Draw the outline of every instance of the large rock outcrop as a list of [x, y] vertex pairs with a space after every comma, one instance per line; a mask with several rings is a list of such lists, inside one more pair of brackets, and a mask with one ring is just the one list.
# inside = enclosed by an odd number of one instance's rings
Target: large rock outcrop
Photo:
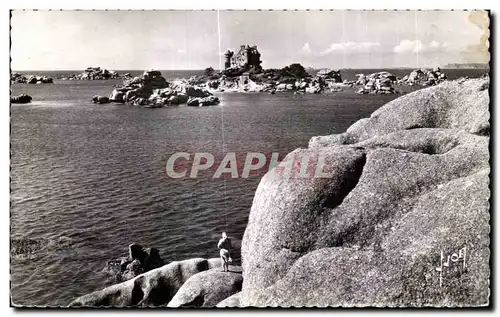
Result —
[[[489, 133], [489, 79], [476, 79], [448, 82], [412, 93], [390, 102], [373, 113], [370, 118], [358, 120], [344, 134], [312, 138], [308, 149], [299, 149], [289, 154], [286, 159], [299, 155], [324, 158], [323, 177], [288, 177], [276, 168], [265, 175], [258, 186], [242, 243], [243, 285], [239, 298], [240, 306], [470, 306], [487, 305], [489, 300]], [[295, 162], [292, 169], [300, 169]]]
[[241, 291], [242, 281], [241, 267], [229, 266], [229, 272], [225, 272], [219, 267], [196, 274], [187, 280], [168, 304], [168, 307], [215, 307], [218, 303], [240, 291]]
[[342, 77], [340, 71], [341, 70], [322, 69], [315, 75], [324, 79], [327, 81], [335, 83], [341, 83], [342, 81]]
[[196, 86], [190, 85], [187, 80], [177, 80], [171, 83], [167, 82], [159, 71], [151, 70], [138, 77], [124, 81], [123, 86], [115, 88], [108, 99], [113, 102], [124, 103], [151, 108], [158, 108], [186, 103], [190, 106], [210, 106], [219, 104], [220, 100], [207, 90]]
[[374, 94], [376, 93], [381, 94], [390, 94], [396, 92], [393, 86], [397, 79], [394, 75], [388, 72], [384, 71], [367, 75], [361, 74], [357, 74], [358, 78], [355, 84], [364, 86], [357, 91], [358, 94], [365, 94], [369, 93]]
[[125, 80], [122, 87], [115, 88], [111, 94], [109, 99], [114, 102], [127, 103], [138, 106], [159, 107], [163, 107], [163, 104], [158, 103], [157, 100], [150, 100], [150, 97], [155, 90], [166, 88], [170, 85], [162, 75], [160, 71], [151, 70], [149, 71], [145, 71], [142, 75], [129, 80]]
[[182, 261], [173, 262], [156, 269], [149, 271], [125, 282], [113, 285], [103, 289], [80, 297], [73, 301], [69, 306], [110, 307], [145, 306], [166, 306], [181, 287], [189, 278], [198, 273], [218, 267], [221, 267], [219, 258], [209, 259], [195, 258]]
[[413, 70], [410, 74], [405, 76], [402, 80], [402, 84], [407, 84], [412, 86], [415, 85], [432, 86], [440, 83], [447, 79], [447, 76], [443, 73], [439, 67], [432, 70], [425, 69], [421, 69]]

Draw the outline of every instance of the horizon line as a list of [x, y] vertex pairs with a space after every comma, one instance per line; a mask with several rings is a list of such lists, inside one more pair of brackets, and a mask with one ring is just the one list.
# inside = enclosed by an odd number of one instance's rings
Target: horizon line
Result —
[[[324, 69], [343, 70], [358, 69], [365, 69], [367, 70], [372, 69], [376, 70], [383, 69], [413, 69], [432, 68], [438, 66], [403, 66], [383, 67], [385, 66], [377, 67], [313, 67], [301, 65], [306, 69], [315, 69], [319, 70]], [[109, 68], [98, 66], [88, 66], [91, 67], [100, 67], [101, 69], [105, 69], [115, 71], [146, 71], [150, 70], [169, 71], [202, 71], [206, 68], [186, 68], [172, 69], [150, 68], [130, 68], [126, 69], [116, 68]], [[83, 71], [87, 68], [73, 69], [12, 69], [11, 67], [10, 72], [22, 72], [31, 71], [35, 72], [46, 71]], [[474, 64], [479, 65], [489, 66], [489, 63], [450, 63], [437, 67], [444, 68], [457, 68], [455, 67], [446, 67], [449, 65], [470, 65]], [[262, 68], [265, 69], [280, 69], [284, 67], [274, 68]], [[223, 71], [220, 69], [214, 68], [215, 71]], [[468, 67], [462, 67], [465, 68], [470, 68]]]

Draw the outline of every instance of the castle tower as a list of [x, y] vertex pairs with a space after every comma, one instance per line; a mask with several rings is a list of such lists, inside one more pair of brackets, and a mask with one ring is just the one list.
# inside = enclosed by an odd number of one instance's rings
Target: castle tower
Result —
[[252, 48], [248, 45], [246, 45], [245, 51], [246, 55], [245, 57], [245, 61], [247, 65], [247, 67], [251, 67], [252, 65], [252, 59], [253, 53]]
[[231, 67], [231, 59], [234, 53], [235, 52], [233, 52], [228, 49], [228, 51], [224, 54], [225, 58], [225, 66], [224, 64], [225, 69], [227, 69]]

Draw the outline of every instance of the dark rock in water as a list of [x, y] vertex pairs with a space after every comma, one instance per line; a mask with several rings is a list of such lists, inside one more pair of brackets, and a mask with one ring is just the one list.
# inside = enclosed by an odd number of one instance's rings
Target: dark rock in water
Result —
[[114, 71], [99, 67], [87, 67], [82, 73], [78, 74], [73, 74], [69, 76], [66, 80], [106, 80], [113, 79], [126, 78], [126, 75], [122, 76]]
[[115, 88], [111, 94], [110, 100], [115, 102], [131, 104], [137, 106], [144, 106], [154, 108], [163, 107], [166, 102], [161, 102], [156, 98], [149, 98], [154, 94], [156, 90], [161, 90], [166, 88], [170, 85], [158, 70], [145, 71], [141, 76], [126, 80], [124, 82], [123, 86]]
[[[243, 285], [240, 300], [240, 306], [384, 306], [472, 306], [487, 305], [489, 300], [490, 257], [489, 244], [489, 97], [485, 78], [448, 82], [414, 92], [394, 100], [377, 110], [368, 118], [357, 121], [344, 134], [312, 138], [308, 149], [296, 150], [288, 155], [324, 156], [324, 178], [307, 178], [280, 176], [274, 168], [263, 177], [257, 189], [242, 242]], [[448, 255], [451, 259], [448, 266], [442, 266]]]
[[342, 82], [342, 78], [340, 72], [340, 70], [322, 69], [316, 75], [316, 76], [324, 78], [325, 80], [329, 80], [335, 83], [340, 83]]
[[187, 106], [198, 107], [207, 106], [211, 106], [219, 104], [220, 101], [219, 101], [218, 97], [214, 96], [208, 96], [210, 97], [200, 98], [189, 98], [188, 103], [187, 101]]
[[442, 73], [440, 68], [438, 66], [432, 70], [422, 69], [413, 70], [410, 74], [406, 75], [402, 80], [402, 83], [412, 86], [415, 85], [430, 86], [438, 84], [442, 82], [447, 79], [446, 74]]
[[229, 266], [229, 272], [223, 272], [220, 267], [198, 273], [189, 278], [180, 288], [172, 299], [168, 304], [168, 307], [215, 307], [218, 303], [234, 294], [240, 292], [243, 280], [240, 267]]
[[178, 96], [173, 95], [175, 96], [170, 96], [168, 99], [168, 103], [173, 105], [177, 105], [181, 103], [179, 98], [178, 97]]
[[190, 98], [186, 95], [181, 93], [178, 93], [178, 94], [169, 98], [169, 102], [172, 104], [180, 104], [187, 103], [189, 99]]
[[122, 272], [124, 272], [125, 271], [127, 266], [131, 261], [128, 257], [122, 257], [117, 259], [108, 261], [106, 265], [103, 269], [102, 272], [106, 273], [114, 278], [118, 281], [122, 281]]
[[136, 259], [129, 263], [128, 263], [125, 270], [122, 274], [122, 280], [128, 280], [137, 276], [145, 272], [143, 265], [139, 260]]
[[131, 89], [125, 92], [124, 101], [130, 103], [132, 103], [134, 100], [142, 95], [142, 93], [141, 89], [137, 88], [133, 88], [135, 89]]
[[111, 102], [123, 103], [125, 102], [124, 97], [125, 97], [125, 93], [124, 92], [117, 89], [114, 89], [109, 98]]
[[200, 106], [200, 99], [198, 98], [189, 98], [188, 103], [187, 101], [187, 106], [197, 107]]
[[130, 279], [145, 272], [155, 269], [164, 265], [164, 261], [161, 257], [158, 249], [154, 248], [143, 248], [140, 244], [133, 244], [129, 245], [129, 257], [123, 257], [109, 261], [102, 271], [114, 277], [117, 281], [121, 281]]
[[186, 86], [185, 89], [185, 94], [190, 97], [207, 97], [211, 95], [210, 92], [209, 92], [198, 87], [188, 86]]
[[30, 75], [22, 81], [22, 82], [30, 84], [45, 83], [53, 83], [53, 79], [49, 77], [45, 76], [40, 76]]
[[95, 95], [92, 99], [93, 104], [94, 103], [98, 103], [101, 104], [110, 103], [110, 99], [108, 97]]
[[138, 244], [134, 243], [129, 245], [129, 258], [132, 259], [136, 259], [140, 261], [141, 262], [143, 262], [147, 255], [142, 246]]
[[39, 80], [43, 83], [53, 83], [53, 78], [47, 77], [48, 76], [44, 76]]
[[143, 273], [142, 270], [142, 264], [140, 260], [134, 259], [132, 262], [127, 265], [126, 269], [134, 272], [138, 272], [139, 274]]
[[214, 81], [216, 80], [207, 82], [207, 86], [212, 89], [218, 89], [218, 88], [220, 84], [220, 82], [218, 81]]
[[29, 78], [28, 76], [27, 83], [30, 84], [36, 84], [38, 80], [37, 81], [37, 77], [33, 75], [32, 74]]
[[352, 82], [352, 84], [362, 85], [364, 86], [357, 91], [358, 94], [376, 94], [389, 94], [396, 93], [396, 91], [393, 87], [397, 80], [396, 76], [388, 72], [385, 71], [381, 72], [373, 73], [368, 75], [360, 74], [357, 75], [358, 77], [357, 81]]
[[208, 259], [196, 258], [183, 261], [179, 261], [173, 262], [156, 269], [147, 272], [124, 282], [110, 286], [101, 290], [79, 297], [68, 305], [73, 307], [77, 306], [96, 307], [100, 306], [111, 307], [142, 306], [156, 306], [165, 305], [170, 302], [173, 297], [185, 282], [192, 276], [200, 272], [221, 267], [220, 258]]
[[12, 84], [17, 83], [26, 83], [26, 77], [21, 74], [16, 72], [12, 72], [10, 78], [11, 85]]
[[218, 97], [214, 96], [207, 96], [209, 97], [201, 98], [200, 101], [200, 106], [207, 106], [218, 105], [220, 102]]
[[294, 63], [281, 69], [280, 74], [282, 76], [287, 76], [297, 78], [301, 78], [310, 77], [310, 76], [302, 65], [298, 63]]
[[46, 76], [27, 75], [23, 75], [19, 73], [13, 72], [15, 73], [11, 73], [11, 80], [10, 78], [11, 83], [19, 83], [28, 84], [26, 83], [33, 84], [40, 84], [53, 83], [53, 78]]
[[164, 261], [160, 256], [159, 250], [155, 248], [147, 248], [143, 251], [145, 251], [146, 255], [143, 262], [142, 263], [143, 266], [145, 271], [148, 271], [152, 269], [160, 267], [164, 265]]
[[14, 96], [10, 97], [10, 102], [13, 103], [23, 104], [26, 103], [30, 103], [32, 99], [32, 97], [26, 94], [20, 94], [22, 95]]
[[143, 76], [146, 77], [148, 76], [152, 78], [160, 78], [161, 74], [162, 75], [160, 71], [154, 70], [149, 70], [151, 71], [146, 71]]

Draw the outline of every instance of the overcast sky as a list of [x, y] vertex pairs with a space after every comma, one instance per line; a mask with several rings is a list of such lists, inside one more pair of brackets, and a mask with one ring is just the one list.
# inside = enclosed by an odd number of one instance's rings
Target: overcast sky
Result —
[[355, 68], [432, 67], [451, 63], [488, 61], [488, 21], [486, 12], [446, 11], [343, 11], [226, 11], [209, 11], [12, 11], [11, 49], [12, 70], [80, 70], [92, 65], [113, 69], [202, 69], [209, 66], [219, 68], [219, 45], [222, 52], [230, 48], [236, 51], [240, 44], [258, 45], [265, 68], [280, 68], [294, 62], [302, 63], [305, 67]]

